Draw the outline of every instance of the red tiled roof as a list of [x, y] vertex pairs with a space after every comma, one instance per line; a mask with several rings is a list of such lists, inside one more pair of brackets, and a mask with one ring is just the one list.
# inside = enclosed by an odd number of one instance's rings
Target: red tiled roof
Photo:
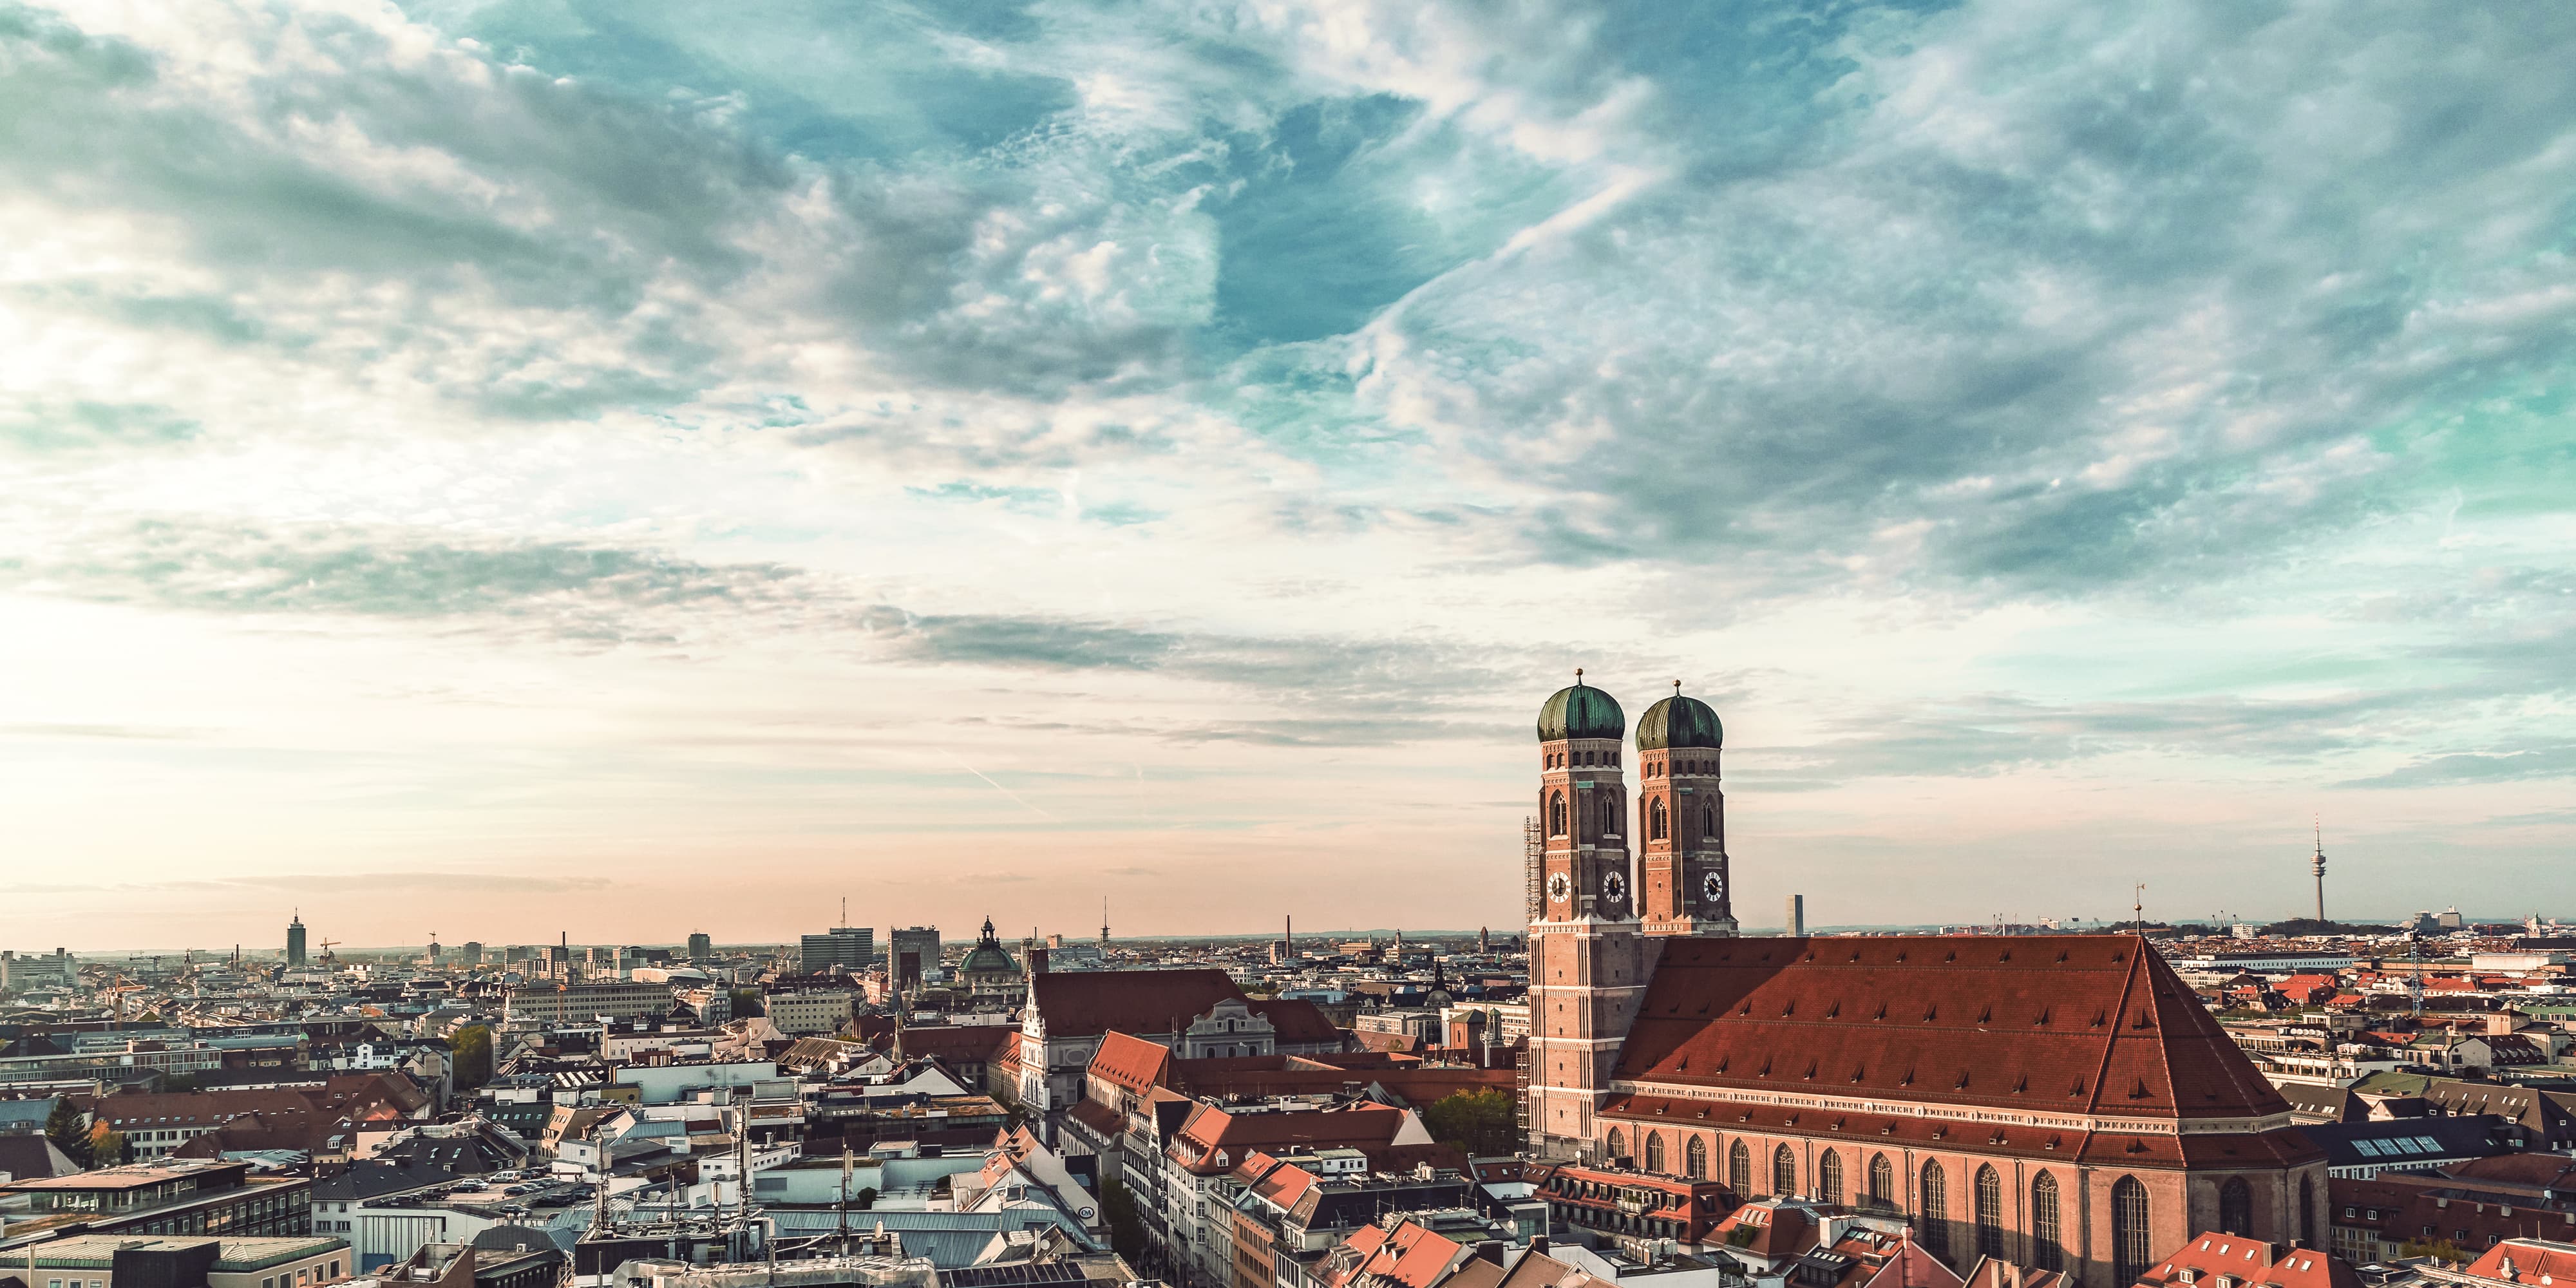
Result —
[[1901, 1240], [1900, 1245], [1867, 1281], [1863, 1288], [1961, 1288], [1964, 1282], [1959, 1275], [1907, 1237]]
[[2139, 1288], [2162, 1288], [2169, 1284], [2202, 1284], [2215, 1282], [2215, 1276], [2226, 1275], [2243, 1284], [2272, 1288], [2360, 1288], [2360, 1279], [2348, 1264], [2323, 1252], [2293, 1246], [2283, 1247], [2236, 1235], [2206, 1233], [2192, 1237], [2182, 1248], [2139, 1278]]
[[1383, 1146], [1391, 1142], [1405, 1118], [1405, 1111], [1380, 1105], [1356, 1105], [1333, 1109], [1233, 1112], [1217, 1105], [1200, 1104], [1188, 1114], [1169, 1148], [1176, 1158], [1195, 1172], [1229, 1171], [1237, 1158], [1283, 1145], [1300, 1145], [1312, 1148]]
[[1006, 1025], [942, 1025], [909, 1027], [898, 1030], [894, 1036], [894, 1051], [901, 1059], [934, 1056], [953, 1064], [959, 1062], [984, 1063], [992, 1061], [1017, 1034], [1017, 1029]]
[[1886, 937], [1882, 938], [1674, 939], [1666, 949], [1621, 1054], [1620, 1078], [1763, 1091], [1835, 1092], [1944, 1104], [2175, 1118], [2236, 1117], [2286, 1113], [2287, 1105], [2163, 960], [2132, 936]]
[[1768, 1202], [1752, 1202], [1739, 1207], [1716, 1226], [1712, 1237], [1773, 1261], [1801, 1255], [1819, 1242], [1815, 1223], [1799, 1208]]
[[1610, 1281], [1600, 1279], [1543, 1253], [1534, 1250], [1524, 1254], [1504, 1277], [1500, 1288], [1616, 1288]]
[[2498, 1282], [2535, 1286], [2543, 1284], [2567, 1282], [2576, 1277], [2576, 1244], [2515, 1239], [2497, 1244], [2464, 1269], [2465, 1274]]
[[1076, 1102], [1069, 1112], [1073, 1118], [1104, 1138], [1114, 1138], [1125, 1130], [1124, 1118], [1115, 1108], [1085, 1097]]
[[1358, 1256], [1350, 1261], [1330, 1260], [1324, 1281], [1331, 1285], [1386, 1282], [1410, 1288], [1429, 1288], [1466, 1254], [1464, 1246], [1405, 1218], [1391, 1228], [1374, 1224], [1356, 1230], [1344, 1243]]
[[1249, 1003], [1251, 1009], [1272, 1023], [1276, 1042], [1305, 1045], [1339, 1042], [1341, 1030], [1313, 1002], [1296, 999], [1256, 999]]
[[1087, 1071], [1115, 1085], [1139, 1092], [1163, 1084], [1172, 1061], [1170, 1049], [1163, 1045], [1114, 1030], [1104, 1034]]
[[1222, 969], [1047, 972], [1030, 977], [1031, 996], [1049, 1036], [1054, 1038], [1098, 1035], [1115, 1029], [1133, 1034], [1171, 1034], [1176, 1021], [1184, 1025], [1222, 1000], [1242, 998], [1240, 990]]

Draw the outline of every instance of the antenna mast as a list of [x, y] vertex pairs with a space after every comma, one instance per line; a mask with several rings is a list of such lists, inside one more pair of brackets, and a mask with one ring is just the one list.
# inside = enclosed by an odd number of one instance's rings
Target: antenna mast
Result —
[[2322, 852], [2321, 829], [2321, 815], [2314, 817], [2314, 849], [2312, 863], [2312, 872], [2315, 883], [2316, 915], [2320, 933], [2324, 933], [2327, 926], [2323, 888], [2323, 880], [2328, 862]]

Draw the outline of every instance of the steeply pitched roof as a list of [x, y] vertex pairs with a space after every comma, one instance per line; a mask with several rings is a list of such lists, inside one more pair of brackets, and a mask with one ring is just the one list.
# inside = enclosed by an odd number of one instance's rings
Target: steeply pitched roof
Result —
[[2226, 1275], [2241, 1283], [2269, 1288], [2360, 1288], [2361, 1280], [2348, 1264], [2321, 1251], [2290, 1246], [2282, 1247], [2240, 1236], [2208, 1233], [2192, 1237], [2184, 1246], [2138, 1279], [2142, 1288], [2161, 1288], [2168, 1284], [2215, 1282], [2215, 1276]]
[[895, 1036], [895, 1052], [903, 1057], [937, 1056], [945, 1061], [988, 1062], [1016, 1035], [1016, 1029], [1006, 1025], [942, 1025], [909, 1027], [898, 1030]]
[[2568, 1281], [2576, 1276], [2576, 1244], [2514, 1238], [2491, 1248], [2465, 1269], [2464, 1274], [2493, 1281], [2533, 1285]]
[[1610, 1281], [1600, 1279], [1569, 1264], [1537, 1251], [1531, 1251], [1524, 1254], [1503, 1278], [1501, 1288], [1616, 1288]]
[[1250, 1009], [1272, 1023], [1276, 1043], [1294, 1045], [1336, 1042], [1341, 1037], [1340, 1030], [1313, 1002], [1297, 999], [1265, 999], [1250, 1001]]
[[1403, 1124], [1406, 1111], [1378, 1105], [1360, 1105], [1331, 1109], [1238, 1112], [1214, 1105], [1198, 1104], [1175, 1132], [1170, 1148], [1182, 1165], [1196, 1172], [1228, 1172], [1235, 1161], [1255, 1151], [1284, 1152], [1274, 1147], [1287, 1145], [1368, 1147], [1389, 1144]]
[[0, 1137], [0, 1173], [17, 1180], [44, 1178], [66, 1175], [80, 1171], [80, 1167], [42, 1134], [13, 1134]]
[[2162, 1118], [2230, 1118], [2286, 1113], [2287, 1106], [2184, 984], [2139, 938], [2124, 936], [1901, 937], [1877, 938], [1675, 939], [1667, 947], [1620, 1056], [1620, 1078], [1757, 1091], [1834, 1092], [1940, 1104]]
[[1114, 1030], [1105, 1033], [1089, 1067], [1089, 1073], [1135, 1093], [1163, 1083], [1172, 1062], [1170, 1050], [1163, 1045]]
[[1345, 1245], [1358, 1256], [1350, 1260], [1335, 1258], [1326, 1262], [1325, 1283], [1336, 1286], [1357, 1283], [1400, 1285], [1404, 1288], [1433, 1288], [1465, 1254], [1464, 1246], [1407, 1218], [1389, 1226], [1371, 1224], [1352, 1233]]
[[1224, 971], [1213, 968], [1160, 971], [1047, 972], [1031, 978], [1031, 996], [1050, 1038], [1089, 1036], [1115, 1029], [1133, 1034], [1171, 1034], [1175, 1021], [1184, 1024], [1222, 1000], [1242, 998], [1242, 993]]

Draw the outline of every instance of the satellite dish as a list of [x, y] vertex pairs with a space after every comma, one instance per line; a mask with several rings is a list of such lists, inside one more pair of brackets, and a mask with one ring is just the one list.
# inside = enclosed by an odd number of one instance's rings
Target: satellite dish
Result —
[[1078, 1210], [1079, 1217], [1087, 1222], [1095, 1216], [1095, 1210], [1089, 1207], [1085, 1207]]

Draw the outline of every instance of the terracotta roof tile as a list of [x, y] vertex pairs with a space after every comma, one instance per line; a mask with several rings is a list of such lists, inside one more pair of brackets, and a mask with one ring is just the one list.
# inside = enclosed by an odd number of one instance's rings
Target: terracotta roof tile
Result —
[[1223, 1000], [1243, 997], [1239, 989], [1222, 969], [1049, 972], [1030, 977], [1031, 996], [1050, 1038], [1089, 1036], [1116, 1030], [1134, 1034], [1171, 1034], [1175, 1020], [1183, 1024]]
[[1621, 1055], [1620, 1078], [1767, 1091], [1841, 1092], [1945, 1104], [2105, 1113], [2131, 1117], [2237, 1117], [2284, 1113], [2288, 1108], [2192, 993], [2140, 939], [2127, 936], [1904, 936], [1879, 938], [1677, 939], [1666, 950]]
[[2169, 1284], [2213, 1285], [2221, 1274], [2242, 1284], [2264, 1288], [2360, 1288], [2359, 1277], [2348, 1264], [2323, 1252], [2293, 1246], [2283, 1247], [2236, 1235], [2206, 1233], [2194, 1236], [2178, 1250], [2139, 1278], [2140, 1288], [2162, 1288]]

